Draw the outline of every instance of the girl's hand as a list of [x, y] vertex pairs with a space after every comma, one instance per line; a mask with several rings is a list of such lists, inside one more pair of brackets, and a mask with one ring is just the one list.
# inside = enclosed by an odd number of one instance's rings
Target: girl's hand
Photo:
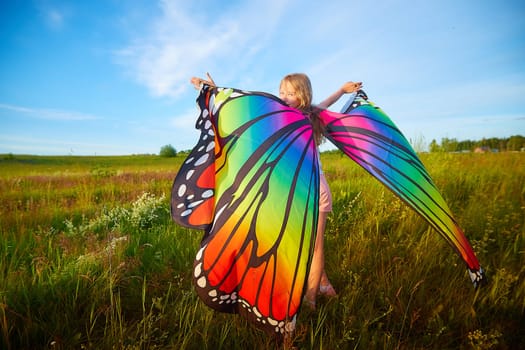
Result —
[[193, 77], [190, 80], [190, 81], [197, 90], [200, 90], [203, 83], [215, 87], [216, 85], [209, 73], [206, 73], [208, 80], [202, 79], [203, 78]]
[[351, 82], [351, 81], [344, 84], [341, 89], [343, 93], [351, 93], [356, 92], [362, 88], [362, 82]]

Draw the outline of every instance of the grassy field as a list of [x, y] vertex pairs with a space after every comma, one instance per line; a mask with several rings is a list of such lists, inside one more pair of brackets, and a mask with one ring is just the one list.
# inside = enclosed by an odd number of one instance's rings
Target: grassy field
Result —
[[[169, 214], [169, 195], [172, 181], [183, 158], [162, 158], [153, 156], [99, 157], [48, 157], [0, 155], [0, 313], [1, 349], [263, 349], [276, 347], [271, 340], [238, 317], [214, 312], [199, 301], [191, 283], [192, 264], [202, 233], [172, 224]], [[423, 154], [422, 159], [467, 235], [490, 280], [488, 285], [478, 290], [473, 289], [463, 264], [444, 240], [421, 219], [367, 174], [338, 153], [322, 153], [322, 162], [334, 196], [334, 211], [329, 217], [326, 238], [326, 269], [338, 292], [337, 298], [319, 300], [316, 312], [304, 310], [300, 315], [294, 341], [298, 349], [525, 349], [525, 153], [473, 154]]]

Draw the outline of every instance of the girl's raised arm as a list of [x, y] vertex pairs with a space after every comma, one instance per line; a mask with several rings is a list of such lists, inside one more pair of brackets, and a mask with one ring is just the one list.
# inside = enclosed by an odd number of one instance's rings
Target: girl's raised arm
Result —
[[342, 87], [338, 89], [338, 90], [328, 97], [317, 106], [324, 109], [325, 109], [329, 107], [333, 104], [343, 95], [347, 93], [350, 93], [355, 92], [362, 88], [362, 82], [355, 82], [349, 81], [342, 85]]

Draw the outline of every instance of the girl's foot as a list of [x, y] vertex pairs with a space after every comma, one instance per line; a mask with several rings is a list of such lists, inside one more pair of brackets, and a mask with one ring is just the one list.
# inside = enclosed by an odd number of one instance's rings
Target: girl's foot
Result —
[[303, 302], [309, 309], [314, 311], [316, 308], [316, 301], [310, 299], [305, 296], [303, 299]]
[[337, 296], [337, 294], [335, 290], [331, 284], [329, 283], [327, 284], [321, 284], [319, 288], [319, 294], [324, 295], [329, 297], [333, 297]]

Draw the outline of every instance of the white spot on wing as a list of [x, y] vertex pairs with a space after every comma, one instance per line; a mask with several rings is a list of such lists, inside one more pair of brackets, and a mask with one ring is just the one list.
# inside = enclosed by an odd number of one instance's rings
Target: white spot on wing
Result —
[[205, 288], [206, 286], [206, 278], [203, 276], [201, 277], [197, 280], [197, 285], [201, 288]]
[[193, 207], [197, 206], [203, 202], [203, 200], [199, 200], [194, 202], [193, 202], [188, 205], [188, 208], [195, 208]]
[[207, 190], [202, 193], [202, 198], [208, 198], [212, 197], [214, 193], [213, 190], [209, 189], [211, 190]]
[[178, 192], [178, 196], [181, 197], [183, 196], [186, 191], [186, 186], [185, 184], [181, 184], [179, 187]]
[[194, 277], [196, 278], [200, 276], [202, 272], [202, 263], [200, 263], [196, 265], [194, 271]]
[[196, 256], [197, 261], [198, 260], [201, 260], [203, 252], [206, 246], [203, 246], [198, 252]]
[[201, 165], [204, 164], [207, 160], [209, 156], [206, 152], [206, 154], [204, 154], [195, 162], [195, 166]]

